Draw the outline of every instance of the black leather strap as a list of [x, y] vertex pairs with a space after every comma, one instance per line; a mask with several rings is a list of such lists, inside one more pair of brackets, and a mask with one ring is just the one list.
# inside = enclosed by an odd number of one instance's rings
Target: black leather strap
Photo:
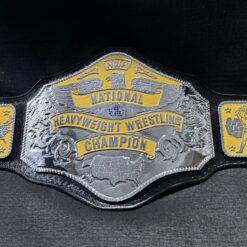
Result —
[[[4, 98], [0, 99], [0, 104], [12, 104], [16, 110], [16, 117], [12, 151], [8, 157], [0, 160], [0, 168], [13, 171], [21, 175], [32, 182], [46, 185], [57, 188], [96, 208], [107, 209], [128, 209], [140, 206], [162, 195], [162, 196], [172, 190], [176, 190], [192, 184], [198, 183], [203, 181], [220, 169], [231, 167], [246, 167], [246, 162], [245, 158], [228, 157], [222, 150], [218, 109], [221, 102], [226, 101], [247, 100], [247, 96], [229, 95], [224, 95], [218, 94], [206, 88], [202, 88], [199, 84], [191, 80], [184, 76], [183, 79], [190, 82], [197, 91], [210, 102], [210, 111], [213, 136], [213, 140], [215, 153], [215, 157], [205, 164], [201, 170], [197, 171], [191, 171], [176, 173], [163, 177], [152, 183], [135, 195], [128, 199], [118, 202], [111, 202], [101, 199], [78, 182], [75, 181], [71, 178], [61, 175], [42, 172], [36, 172], [27, 164], [21, 160], [21, 154], [23, 143], [24, 128], [26, 115], [27, 104], [39, 91], [42, 87], [44, 85], [74, 72], [82, 68], [79, 66], [68, 71], [58, 76], [40, 81], [33, 89], [24, 95], [12, 98]], [[178, 74], [173, 73], [174, 77], [181, 78]]]

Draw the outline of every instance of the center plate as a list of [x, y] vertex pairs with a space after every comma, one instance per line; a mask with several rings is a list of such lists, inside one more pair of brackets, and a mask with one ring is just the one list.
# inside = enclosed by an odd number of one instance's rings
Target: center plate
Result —
[[38, 172], [61, 174], [71, 178], [81, 184], [101, 199], [114, 202], [122, 201], [131, 197], [156, 180], [169, 174], [186, 171], [200, 170], [207, 161], [214, 157], [212, 134], [208, 101], [201, 96], [190, 84], [156, 71], [130, 56], [123, 53], [110, 53], [82, 70], [44, 86], [32, 100], [28, 102], [21, 159]]

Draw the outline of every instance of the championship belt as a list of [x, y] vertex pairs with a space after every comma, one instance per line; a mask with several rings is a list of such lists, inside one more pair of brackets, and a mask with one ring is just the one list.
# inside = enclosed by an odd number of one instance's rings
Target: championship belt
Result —
[[232, 166], [245, 166], [247, 154], [247, 105], [246, 96], [221, 95], [179, 77], [156, 70], [153, 66], [124, 53], [115, 52], [104, 55], [84, 68], [74, 69], [64, 75], [39, 82], [32, 90], [25, 95], [13, 98], [1, 98], [0, 103], [0, 168], [7, 169], [20, 174], [30, 181], [55, 187], [94, 207], [105, 209], [130, 209], [141, 205], [169, 190], [186, 185], [203, 181], [220, 168]]

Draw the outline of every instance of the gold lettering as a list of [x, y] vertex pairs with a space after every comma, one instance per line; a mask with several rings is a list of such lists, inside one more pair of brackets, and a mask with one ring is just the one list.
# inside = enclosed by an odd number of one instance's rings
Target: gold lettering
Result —
[[76, 142], [76, 146], [78, 153], [78, 158], [81, 159], [85, 154], [97, 151], [104, 150], [113, 150], [111, 149], [119, 150], [124, 149], [142, 152], [147, 154], [150, 158], [154, 158], [156, 146], [156, 142], [153, 140], [146, 137], [137, 136], [129, 134], [119, 134], [115, 135], [101, 135], [90, 138], [83, 139]]

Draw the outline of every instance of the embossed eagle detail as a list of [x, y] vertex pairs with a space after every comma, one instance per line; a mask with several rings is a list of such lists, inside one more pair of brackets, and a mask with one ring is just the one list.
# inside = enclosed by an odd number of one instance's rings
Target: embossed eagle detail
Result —
[[124, 75], [123, 73], [112, 73], [111, 75], [106, 78], [107, 82], [111, 82], [111, 89], [125, 89], [126, 87]]

